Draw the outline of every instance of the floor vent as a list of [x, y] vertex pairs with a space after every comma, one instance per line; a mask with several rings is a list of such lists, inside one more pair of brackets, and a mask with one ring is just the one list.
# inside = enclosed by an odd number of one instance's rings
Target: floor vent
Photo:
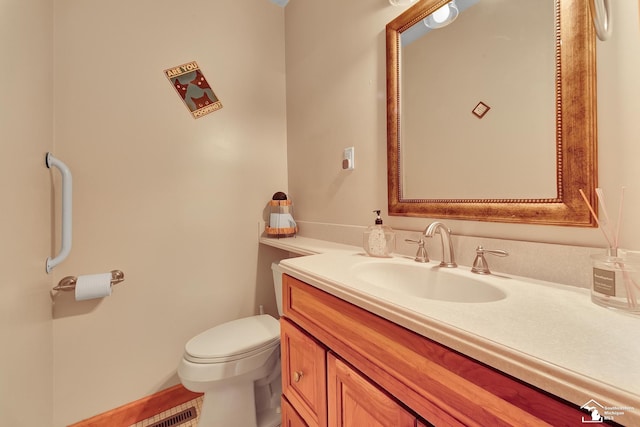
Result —
[[196, 418], [197, 416], [197, 412], [195, 407], [191, 407], [186, 410], [180, 412], [150, 425], [147, 427], [173, 427], [181, 424]]

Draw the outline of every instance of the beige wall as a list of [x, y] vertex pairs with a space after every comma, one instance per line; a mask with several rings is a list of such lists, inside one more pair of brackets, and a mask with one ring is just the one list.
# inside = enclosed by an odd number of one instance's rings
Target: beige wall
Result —
[[52, 150], [52, 47], [51, 43], [52, 21], [52, 8], [50, 0], [0, 0], [0, 43], [2, 55], [2, 88], [0, 92], [0, 197], [2, 201], [0, 228], [0, 339], [0, 424], [19, 427], [46, 426], [51, 424], [53, 408], [52, 403], [52, 331], [50, 290], [53, 280], [45, 273], [45, 259], [51, 254], [50, 173], [44, 164], [45, 152]]
[[[206, 327], [255, 312], [260, 303], [274, 313], [269, 264], [279, 251], [256, 247], [257, 226], [271, 193], [287, 189], [287, 154], [290, 197], [295, 201], [295, 217], [301, 221], [364, 226], [372, 221], [370, 209], [386, 207], [384, 25], [402, 11], [381, 0], [351, 2], [291, 0], [284, 24], [283, 10], [265, 0], [246, 0], [242, 2], [59, 0], [53, 6], [50, 0], [0, 0], [1, 34], [4, 67], [0, 122], [2, 131], [0, 177], [3, 205], [1, 260], [0, 337], [5, 344], [0, 354], [0, 413], [7, 426], [63, 426], [178, 383], [175, 371], [185, 340]], [[600, 181], [616, 206], [619, 186], [628, 185], [623, 241], [625, 246], [640, 250], [639, 130], [640, 92], [640, 43], [637, 2], [617, 2], [615, 6], [615, 34], [609, 42], [598, 42]], [[50, 275], [44, 273], [45, 258], [55, 252], [52, 193], [58, 194], [59, 176], [44, 167], [44, 153], [51, 150], [70, 166], [74, 175], [74, 236], [71, 256]], [[161, 71], [166, 68], [196, 59], [225, 107], [199, 120], [192, 119]], [[448, 221], [457, 233], [537, 241], [602, 245], [598, 230]], [[127, 280], [102, 301], [77, 303], [67, 294], [50, 299], [49, 288], [63, 276], [101, 272], [121, 268]], [[343, 147], [356, 146], [356, 171], [346, 172], [339, 169]], [[421, 230], [430, 219], [389, 218], [387, 222], [397, 228]]]
[[[322, 2], [292, 1], [286, 9], [287, 99], [289, 182], [291, 197], [295, 200], [297, 219], [314, 222], [359, 225], [370, 225], [373, 221], [371, 210], [378, 208], [386, 210], [387, 202], [386, 178], [385, 51], [384, 26], [404, 10], [391, 7], [386, 0], [364, 0], [347, 3], [336, 0]], [[620, 186], [627, 186], [626, 208], [624, 217], [622, 246], [640, 250], [640, 169], [636, 165], [640, 148], [638, 112], [640, 108], [640, 80], [636, 77], [640, 64], [640, 43], [637, 2], [627, 1], [614, 4], [614, 36], [606, 43], [598, 42], [599, 182], [608, 195], [612, 211], [616, 211]], [[605, 246], [599, 230], [589, 229], [446, 220], [456, 234], [579, 245]], [[431, 219], [391, 217], [384, 222], [396, 228], [422, 231]], [[354, 145], [356, 170], [348, 172], [341, 169], [342, 149]], [[448, 179], [468, 180], [468, 176], [452, 176]]]
[[[275, 302], [269, 266], [274, 253], [257, 249], [258, 223], [273, 192], [286, 190], [286, 138], [283, 9], [265, 0], [226, 2], [205, 0], [169, 1], [148, 0], [136, 1], [60, 0], [55, 6], [55, 142], [57, 155], [69, 165], [74, 175], [74, 231], [72, 255], [54, 272], [56, 277], [123, 269], [126, 281], [115, 288], [111, 297], [97, 301], [75, 302], [69, 294], [58, 297], [54, 313], [55, 407], [54, 426], [60, 426], [92, 416], [177, 383], [176, 369], [186, 341], [197, 333], [221, 322], [256, 313], [260, 304], [273, 314]], [[197, 61], [224, 108], [194, 121], [162, 71], [193, 60]]]

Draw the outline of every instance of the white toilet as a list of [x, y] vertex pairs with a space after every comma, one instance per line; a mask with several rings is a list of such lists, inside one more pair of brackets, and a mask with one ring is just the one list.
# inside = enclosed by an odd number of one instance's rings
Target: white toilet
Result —
[[[195, 392], [204, 392], [202, 407], [198, 427], [275, 427], [281, 424], [280, 404], [281, 392], [280, 331], [278, 319], [263, 314], [231, 321], [214, 327], [199, 334], [186, 343], [184, 355], [178, 369], [178, 374], [184, 387]], [[282, 272], [275, 262], [272, 266], [278, 313], [282, 315]]]

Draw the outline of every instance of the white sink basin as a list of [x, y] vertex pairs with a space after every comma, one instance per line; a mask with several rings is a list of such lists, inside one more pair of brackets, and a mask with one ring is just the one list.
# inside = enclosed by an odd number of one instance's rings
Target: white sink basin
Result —
[[413, 297], [450, 302], [467, 303], [480, 303], [497, 301], [505, 298], [506, 294], [498, 288], [481, 280], [471, 277], [467, 274], [462, 274], [455, 269], [440, 268], [432, 265], [399, 263], [378, 261], [357, 264], [352, 267], [350, 272], [354, 278], [373, 286], [404, 294]]

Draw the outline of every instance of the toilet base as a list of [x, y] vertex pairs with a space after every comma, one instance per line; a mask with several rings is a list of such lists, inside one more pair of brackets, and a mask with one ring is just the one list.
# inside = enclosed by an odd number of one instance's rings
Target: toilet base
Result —
[[[236, 384], [231, 387], [207, 391], [204, 395], [198, 422], [198, 427], [213, 427], [226, 426], [249, 427], [277, 427], [281, 425], [281, 411], [279, 403], [281, 394], [281, 385], [275, 382], [264, 386], [256, 386], [252, 383], [241, 385]], [[256, 395], [258, 395], [259, 404], [256, 413]]]
[[255, 403], [254, 386], [252, 382], [242, 384], [235, 384], [230, 387], [222, 387], [205, 392], [203, 399], [201, 412], [199, 418], [198, 427], [241, 426], [252, 427], [257, 426], [257, 420], [255, 408]]
[[281, 427], [282, 418], [281, 414], [280, 407], [277, 408], [270, 408], [262, 411], [258, 413], [257, 420], [257, 427]]
[[282, 391], [281, 380], [280, 353], [278, 348], [272, 355], [266, 365], [261, 370], [252, 373], [260, 378], [252, 382], [240, 377], [220, 382], [215, 386], [204, 392], [201, 412], [199, 416], [198, 427], [218, 427], [223, 426], [246, 427], [277, 427], [281, 425], [281, 414], [280, 403]]
[[255, 402], [257, 414], [257, 427], [277, 427], [281, 425], [281, 404], [282, 386], [281, 381], [280, 362], [277, 367], [271, 375], [263, 380], [259, 380], [255, 382]]

